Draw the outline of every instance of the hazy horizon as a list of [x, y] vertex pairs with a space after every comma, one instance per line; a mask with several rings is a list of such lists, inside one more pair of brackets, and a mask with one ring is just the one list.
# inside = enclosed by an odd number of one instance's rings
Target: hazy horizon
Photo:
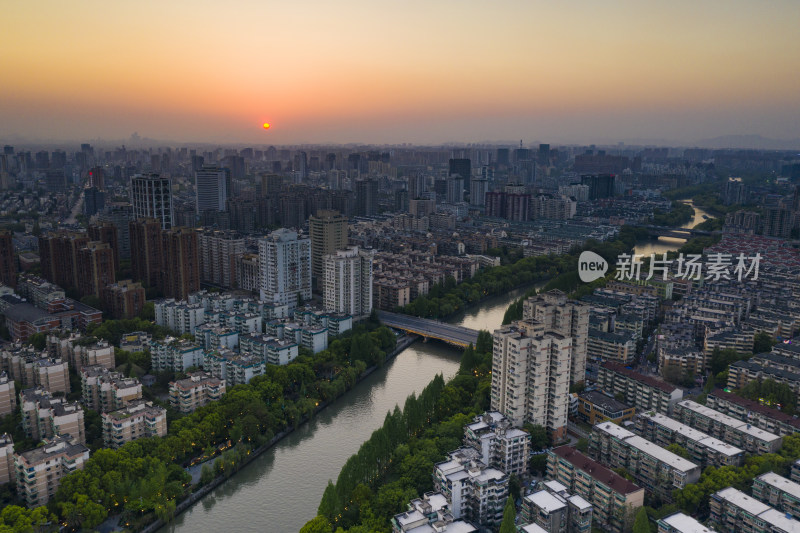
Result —
[[301, 5], [240, 0], [202, 5], [187, 1], [96, 4], [52, 2], [13, 3], [5, 8], [4, 54], [0, 59], [4, 82], [0, 88], [0, 139], [57, 142], [98, 139], [125, 140], [132, 134], [170, 143], [282, 145], [299, 144], [400, 144], [433, 145], [501, 141], [564, 144], [654, 144], [689, 146], [724, 136], [759, 136], [788, 143], [800, 139], [800, 80], [792, 68], [800, 63], [795, 26], [800, 17], [800, 2], [780, 0], [767, 4], [746, 0], [677, 1], [662, 5], [629, 0], [607, 3], [580, 0], [558, 3], [505, 0], [487, 6], [453, 1], [384, 3], [349, 0], [335, 4], [310, 0]]

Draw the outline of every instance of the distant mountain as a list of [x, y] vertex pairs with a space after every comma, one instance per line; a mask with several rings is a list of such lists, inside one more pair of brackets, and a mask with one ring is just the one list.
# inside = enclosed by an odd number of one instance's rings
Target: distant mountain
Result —
[[800, 150], [800, 139], [783, 140], [766, 138], [760, 135], [754, 134], [749, 135], [728, 135], [697, 141], [696, 146], [701, 147], [721, 149], [730, 148], [749, 149], [772, 150]]

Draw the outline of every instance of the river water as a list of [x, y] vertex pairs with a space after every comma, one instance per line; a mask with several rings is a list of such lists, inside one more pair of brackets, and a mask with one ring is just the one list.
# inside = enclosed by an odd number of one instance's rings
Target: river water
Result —
[[[634, 248], [634, 253], [643, 255], [648, 258], [651, 254], [661, 255], [665, 252], [676, 250], [686, 243], [685, 239], [666, 237], [660, 237], [656, 240], [648, 240], [640, 241]], [[705, 221], [704, 215], [713, 218], [709, 213], [696, 206], [690, 200], [685, 202], [694, 208], [695, 214], [692, 220], [680, 227], [690, 229]]]
[[[182, 533], [211, 532], [264, 532], [287, 533], [297, 532], [309, 520], [314, 517], [328, 479], [335, 481], [343, 464], [383, 422], [386, 412], [398, 404], [402, 408], [407, 396], [421, 391], [437, 373], [442, 373], [445, 379], [452, 377], [458, 369], [461, 350], [433, 341], [426, 343], [417, 341], [334, 403], [252, 462], [247, 468], [238, 473], [160, 531]], [[527, 289], [520, 289], [488, 299], [475, 308], [450, 321], [470, 328], [493, 330], [500, 326], [507, 307]]]

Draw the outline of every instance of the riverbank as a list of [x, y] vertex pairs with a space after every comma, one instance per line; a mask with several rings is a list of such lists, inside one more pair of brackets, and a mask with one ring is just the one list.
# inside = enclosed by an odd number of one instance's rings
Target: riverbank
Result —
[[[222, 474], [218, 475], [208, 483], [200, 486], [177, 504], [174, 512], [173, 519], [189, 509], [205, 497], [213, 490], [232, 478], [258, 457], [272, 448], [284, 439], [309, 422], [325, 409], [343, 398], [359, 384], [381, 367], [374, 365], [364, 370], [350, 389], [339, 397], [323, 402], [309, 415], [300, 420], [295, 426], [286, 429], [274, 436], [270, 441], [259, 447], [248, 452], [247, 456], [241, 462]], [[406, 335], [399, 338], [396, 347], [385, 356], [384, 363], [388, 362], [417, 341], [419, 337], [412, 335]], [[154, 533], [170, 523], [157, 519], [139, 531], [143, 533]], [[207, 464], [212, 464], [218, 457], [214, 457], [195, 467]], [[107, 522], [111, 521], [115, 518], [109, 518]]]

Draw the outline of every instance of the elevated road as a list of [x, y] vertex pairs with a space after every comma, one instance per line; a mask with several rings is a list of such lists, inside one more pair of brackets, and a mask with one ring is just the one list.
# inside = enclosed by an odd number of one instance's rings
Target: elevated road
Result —
[[460, 326], [427, 319], [383, 311], [378, 311], [379, 318], [385, 325], [424, 337], [426, 339], [431, 338], [443, 341], [457, 346], [466, 347], [470, 344], [477, 344], [478, 331]]

